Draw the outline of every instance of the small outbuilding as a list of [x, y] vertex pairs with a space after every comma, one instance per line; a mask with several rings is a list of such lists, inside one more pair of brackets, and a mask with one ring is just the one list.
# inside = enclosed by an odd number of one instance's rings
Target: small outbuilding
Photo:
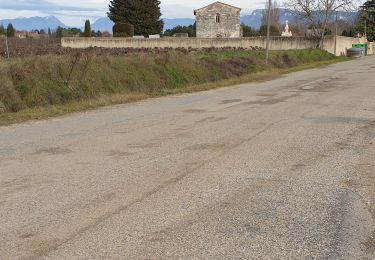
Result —
[[233, 6], [220, 2], [216, 2], [209, 5], [194, 11], [194, 15], [196, 16], [196, 38], [236, 38], [241, 37], [241, 27], [240, 16], [241, 8]]

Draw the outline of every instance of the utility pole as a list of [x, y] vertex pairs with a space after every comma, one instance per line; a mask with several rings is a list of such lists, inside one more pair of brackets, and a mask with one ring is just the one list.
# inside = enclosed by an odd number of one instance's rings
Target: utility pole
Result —
[[269, 53], [270, 37], [270, 31], [271, 15], [271, 10], [272, 0], [269, 0], [268, 6], [267, 23], [267, 31], [266, 48], [266, 65], [270, 64], [269, 63]]
[[334, 55], [337, 56], [337, 43], [338, 27], [338, 11], [336, 11], [335, 27], [335, 32], [334, 47]]
[[7, 59], [11, 58], [10, 57], [9, 50], [8, 42], [8, 38], [6, 35], [5, 40], [6, 47]]

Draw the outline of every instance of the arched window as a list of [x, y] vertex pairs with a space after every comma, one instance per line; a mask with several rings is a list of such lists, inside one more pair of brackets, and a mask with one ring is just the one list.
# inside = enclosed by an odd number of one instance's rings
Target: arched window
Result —
[[216, 23], [220, 23], [221, 21], [221, 19], [220, 14], [216, 14], [215, 19]]

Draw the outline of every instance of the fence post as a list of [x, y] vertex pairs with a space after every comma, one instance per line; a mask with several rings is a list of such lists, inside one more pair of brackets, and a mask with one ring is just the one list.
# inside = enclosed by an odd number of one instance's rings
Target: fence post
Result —
[[8, 42], [8, 38], [6, 35], [5, 40], [6, 47], [7, 59], [11, 58], [10, 57], [9, 50]]

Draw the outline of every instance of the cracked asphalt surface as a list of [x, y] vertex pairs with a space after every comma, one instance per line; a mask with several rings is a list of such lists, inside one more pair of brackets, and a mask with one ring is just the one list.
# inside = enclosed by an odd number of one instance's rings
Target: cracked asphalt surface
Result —
[[136, 103], [120, 105], [54, 119], [0, 128], [0, 259], [236, 259], [375, 259], [375, 100], [375, 57], [367, 57], [322, 68], [293, 73], [271, 81], [245, 84], [198, 93], [152, 99]]

